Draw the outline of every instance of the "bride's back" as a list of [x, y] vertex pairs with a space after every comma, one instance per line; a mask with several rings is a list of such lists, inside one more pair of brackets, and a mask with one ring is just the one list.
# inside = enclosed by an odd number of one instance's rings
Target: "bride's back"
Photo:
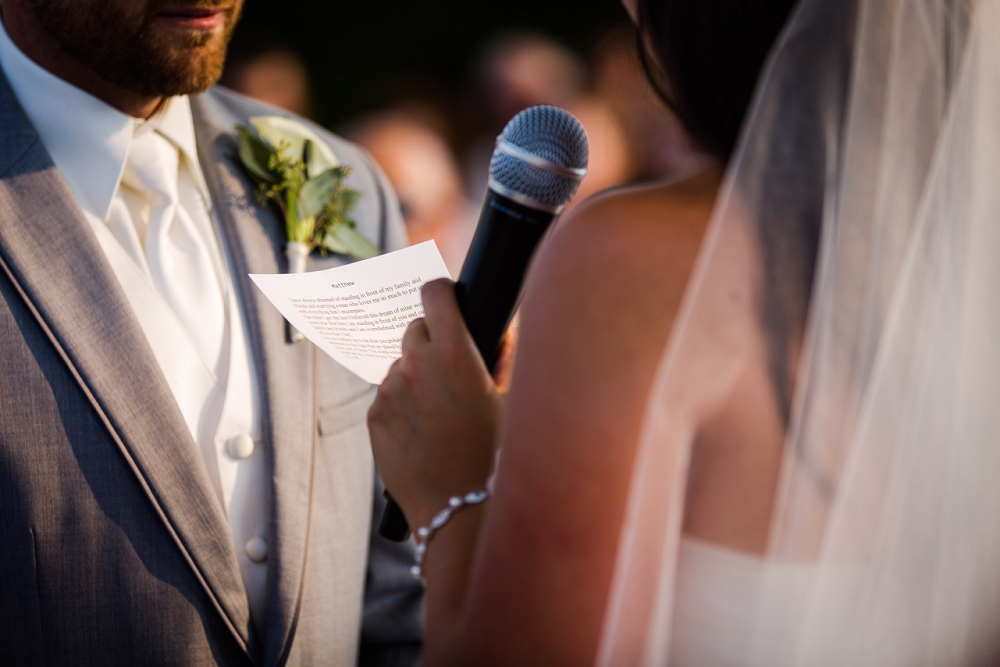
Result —
[[[1000, 497], [997, 493], [1000, 369], [996, 346], [1000, 236], [997, 231], [998, 191], [991, 184], [1000, 167], [1000, 135], [996, 132], [999, 2], [937, 0], [803, 0], [772, 58], [711, 223], [708, 243], [651, 393], [616, 572], [601, 664], [714, 664], [805, 665], [996, 665], [1000, 616]], [[764, 367], [776, 411], [781, 462], [763, 557], [756, 558], [691, 540], [691, 503], [678, 513], [684, 489], [697, 494], [697, 465], [686, 479], [687, 454], [696, 461], [711, 423], [702, 407], [732, 403], [742, 372]], [[771, 417], [759, 409], [743, 423]]]
[[[767, 6], [767, 20], [746, 21], [746, 3], [736, 0], [705, 11], [702, 23], [686, 25], [701, 39], [656, 50], [657, 61], [719, 42], [708, 62], [674, 63], [666, 78], [676, 82], [675, 68], [683, 67], [693, 83], [687, 98], [683, 86], [673, 85], [671, 100], [682, 119], [698, 117], [689, 127], [709, 155], [704, 169], [675, 180], [603, 193], [580, 206], [560, 225], [541, 250], [530, 273], [523, 305], [517, 361], [499, 437], [502, 451], [493, 500], [474, 575], [465, 627], [478, 638], [466, 661], [516, 664], [584, 664], [592, 660], [597, 648], [636, 449], [655, 372], [681, 303], [720, 185], [725, 162], [753, 90], [755, 74], [785, 16]], [[707, 404], [704, 412], [719, 412], [704, 433], [704, 451], [692, 489], [690, 528], [703, 538], [733, 548], [754, 551], [762, 549], [776, 472], [780, 419], [765, 367], [748, 371], [743, 390], [752, 407], [748, 414]], [[733, 31], [757, 31], [740, 52], [721, 25]], [[645, 7], [645, 20], [665, 20], [651, 10], [684, 3], [652, 3]], [[726, 67], [741, 76], [720, 77]], [[788, 11], [791, 1], [775, 3]], [[772, 418], [761, 421], [761, 410]]]

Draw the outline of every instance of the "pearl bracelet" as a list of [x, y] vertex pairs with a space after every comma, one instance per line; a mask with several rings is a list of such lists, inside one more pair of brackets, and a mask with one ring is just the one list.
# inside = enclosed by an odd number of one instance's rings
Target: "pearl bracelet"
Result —
[[464, 495], [451, 497], [447, 507], [435, 515], [428, 526], [418, 528], [415, 534], [416, 547], [415, 556], [415, 563], [410, 569], [411, 574], [420, 581], [425, 581], [423, 565], [428, 543], [432, 538], [452, 517], [456, 513], [467, 506], [481, 504], [489, 498], [490, 492], [485, 491], [471, 492]]

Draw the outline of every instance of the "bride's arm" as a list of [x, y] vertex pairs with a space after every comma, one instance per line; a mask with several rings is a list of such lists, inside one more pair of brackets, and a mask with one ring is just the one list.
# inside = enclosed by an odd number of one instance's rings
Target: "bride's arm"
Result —
[[[652, 191], [606, 197], [588, 205], [560, 226], [542, 251], [532, 272], [521, 315], [520, 341], [513, 381], [498, 431], [502, 451], [493, 499], [487, 506], [463, 509], [431, 541], [426, 562], [427, 584], [426, 664], [587, 664], [596, 651], [645, 399], [708, 216], [711, 198], [672, 196], [670, 208]], [[492, 448], [487, 424], [498, 402], [484, 385], [487, 377], [457, 319], [453, 301], [438, 285], [428, 291], [426, 321], [408, 331], [404, 356], [382, 389], [371, 420], [376, 454], [389, 486], [412, 520], [421, 526], [454, 495], [483, 485]]]

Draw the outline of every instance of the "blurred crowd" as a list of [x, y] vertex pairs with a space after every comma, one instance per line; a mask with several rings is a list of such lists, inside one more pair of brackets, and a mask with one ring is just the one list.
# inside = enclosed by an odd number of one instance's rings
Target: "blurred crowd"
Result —
[[[674, 117], [656, 97], [645, 78], [636, 51], [634, 28], [624, 25], [611, 29], [595, 40], [589, 53], [578, 53], [551, 37], [535, 31], [508, 31], [485, 44], [471, 69], [467, 90], [458, 95], [444, 93], [431, 82], [402, 85], [387, 95], [388, 103], [332, 129], [363, 146], [374, 157], [396, 189], [411, 243], [434, 239], [451, 273], [457, 277], [474, 232], [487, 184], [489, 162], [497, 136], [515, 113], [538, 104], [558, 105], [574, 114], [586, 129], [590, 143], [589, 172], [570, 208], [597, 192], [612, 187], [679, 174], [695, 167], [702, 157], [692, 149]], [[317, 120], [307, 63], [291, 48], [270, 45], [231, 56], [222, 83], [241, 93]]]

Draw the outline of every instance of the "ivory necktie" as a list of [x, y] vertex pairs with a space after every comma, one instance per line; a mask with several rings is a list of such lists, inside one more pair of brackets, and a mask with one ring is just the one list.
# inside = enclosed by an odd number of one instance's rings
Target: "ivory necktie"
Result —
[[179, 195], [180, 153], [175, 145], [155, 131], [139, 132], [134, 136], [122, 181], [123, 185], [145, 199], [146, 204], [138, 220], [132, 219], [141, 240], [153, 285], [187, 331], [194, 346], [210, 371], [218, 372], [224, 344], [225, 326], [225, 311], [223, 294], [213, 260], [201, 230], [210, 230], [207, 210], [188, 210], [182, 203]]

